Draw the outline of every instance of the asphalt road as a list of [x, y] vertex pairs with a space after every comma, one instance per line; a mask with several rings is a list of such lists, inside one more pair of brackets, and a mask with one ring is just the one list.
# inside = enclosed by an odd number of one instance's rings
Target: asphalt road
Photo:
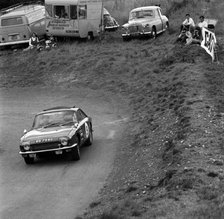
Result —
[[[36, 88], [14, 89], [0, 90], [0, 172], [0, 215], [1, 219], [14, 219], [59, 218], [67, 219], [72, 218], [78, 215], [93, 201], [100, 189], [104, 184], [112, 168], [115, 153], [122, 141], [121, 136], [124, 128], [127, 115], [122, 102], [119, 102], [118, 98], [109, 96], [92, 90], [74, 88], [73, 90], [46, 90]], [[81, 160], [76, 162], [60, 159], [39, 160], [33, 165], [26, 165], [22, 157], [18, 154], [19, 150], [19, 141], [24, 129], [30, 129], [33, 120], [34, 114], [45, 108], [56, 106], [73, 106], [75, 105], [80, 107], [93, 118], [94, 138], [94, 144], [90, 147], [82, 148], [81, 153]]]

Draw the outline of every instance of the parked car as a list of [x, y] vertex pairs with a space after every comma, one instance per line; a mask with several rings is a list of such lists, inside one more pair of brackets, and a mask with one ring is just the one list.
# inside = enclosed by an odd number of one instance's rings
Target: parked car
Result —
[[47, 154], [54, 154], [58, 155], [67, 154], [73, 160], [80, 160], [80, 147], [85, 146], [83, 145], [90, 146], [93, 141], [93, 136], [92, 121], [91, 117], [87, 116], [80, 108], [74, 107], [56, 107], [44, 110], [36, 115], [32, 127], [30, 131], [24, 130], [24, 134], [21, 138], [20, 146], [20, 150], [19, 154], [23, 157], [26, 164], [33, 164], [36, 158], [46, 157]]
[[104, 30], [107, 31], [114, 31], [118, 29], [119, 28], [119, 24], [118, 23], [110, 14], [107, 9], [104, 8], [103, 16], [104, 22]]
[[154, 38], [160, 33], [164, 32], [169, 26], [169, 22], [167, 17], [161, 13], [161, 8], [158, 6], [145, 6], [147, 7], [142, 7], [136, 8], [131, 11], [129, 15], [129, 19], [128, 23], [124, 24], [122, 27], [123, 32], [122, 35], [123, 39], [126, 40], [130, 39], [135, 37], [150, 36]]
[[38, 36], [40, 38], [44, 37], [46, 33], [45, 28], [45, 7], [38, 3], [24, 3], [22, 4], [14, 5], [8, 8], [1, 10], [0, 23], [0, 47], [28, 43], [31, 36], [34, 31]]

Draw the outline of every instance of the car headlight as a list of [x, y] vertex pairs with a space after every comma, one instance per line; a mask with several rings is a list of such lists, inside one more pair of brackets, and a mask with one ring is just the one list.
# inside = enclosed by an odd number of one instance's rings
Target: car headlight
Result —
[[24, 150], [28, 151], [29, 149], [30, 151], [30, 142], [22, 142], [21, 146], [25, 149]]
[[68, 138], [64, 137], [62, 138], [60, 138], [61, 144], [64, 146], [68, 145]]

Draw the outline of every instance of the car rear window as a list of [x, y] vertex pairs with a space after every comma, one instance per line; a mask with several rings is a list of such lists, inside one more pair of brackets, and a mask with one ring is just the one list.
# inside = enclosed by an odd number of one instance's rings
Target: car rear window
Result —
[[23, 24], [23, 22], [22, 17], [13, 17], [15, 18], [11, 18], [3, 19], [1, 21], [1, 26], [10, 26]]

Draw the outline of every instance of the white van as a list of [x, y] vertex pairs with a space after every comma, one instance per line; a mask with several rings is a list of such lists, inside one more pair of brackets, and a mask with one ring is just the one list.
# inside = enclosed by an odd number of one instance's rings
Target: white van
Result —
[[21, 4], [19, 5], [15, 5], [1, 11], [2, 15], [0, 17], [0, 47], [3, 46], [14, 45], [19, 44], [28, 43], [31, 36], [34, 31], [38, 36], [38, 37], [42, 37], [46, 35], [45, 24], [45, 8], [43, 5], [39, 4]]
[[47, 35], [52, 35], [58, 37], [66, 37], [93, 38], [99, 35], [102, 27], [103, 9], [103, 0], [45, 0], [45, 7], [47, 12], [46, 23], [46, 31]]

